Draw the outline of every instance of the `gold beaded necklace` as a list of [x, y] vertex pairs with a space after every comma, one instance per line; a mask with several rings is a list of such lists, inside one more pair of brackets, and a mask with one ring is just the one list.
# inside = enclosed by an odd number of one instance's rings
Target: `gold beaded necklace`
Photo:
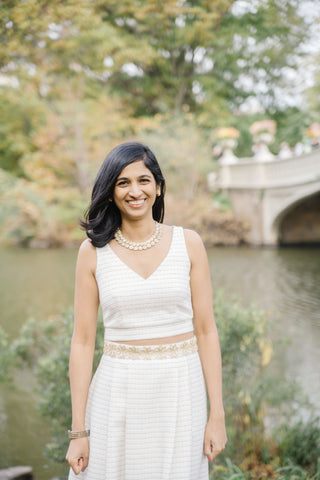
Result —
[[124, 237], [119, 227], [116, 231], [114, 236], [116, 241], [122, 246], [131, 250], [144, 250], [152, 247], [158, 243], [160, 239], [161, 235], [161, 227], [159, 222], [155, 222], [155, 231], [153, 235], [147, 240], [143, 242], [134, 242], [129, 240]]

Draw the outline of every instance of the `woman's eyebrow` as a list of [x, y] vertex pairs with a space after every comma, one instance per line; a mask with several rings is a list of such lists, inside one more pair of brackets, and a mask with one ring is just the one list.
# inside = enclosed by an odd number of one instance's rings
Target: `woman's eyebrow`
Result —
[[[138, 177], [138, 178], [142, 178], [146, 177], [148, 178], [152, 178], [151, 175], [147, 174], [143, 174], [139, 176]], [[128, 180], [128, 177], [119, 177], [117, 180], [117, 182], [123, 180]]]
[[116, 182], [117, 180], [117, 182], [121, 180], [128, 180], [128, 178], [126, 177], [120, 177], [118, 178], [117, 178]]

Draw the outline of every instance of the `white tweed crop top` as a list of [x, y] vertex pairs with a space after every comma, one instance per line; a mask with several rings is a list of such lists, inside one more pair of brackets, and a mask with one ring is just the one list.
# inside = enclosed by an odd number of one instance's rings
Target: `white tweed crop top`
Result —
[[146, 279], [139, 275], [121, 260], [108, 244], [100, 248], [96, 248], [97, 254], [97, 266], [95, 275], [99, 291], [99, 295], [105, 329], [105, 340], [120, 341], [166, 337], [193, 331], [193, 312], [191, 300], [190, 281], [190, 262], [184, 238], [183, 228], [174, 226], [170, 248], [165, 258], [153, 273]]

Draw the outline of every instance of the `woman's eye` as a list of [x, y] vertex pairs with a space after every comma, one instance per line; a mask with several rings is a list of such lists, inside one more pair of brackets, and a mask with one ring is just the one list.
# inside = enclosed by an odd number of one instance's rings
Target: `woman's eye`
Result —
[[121, 182], [117, 183], [117, 186], [121, 186], [126, 185], [127, 182], [125, 181], [119, 181]]
[[149, 181], [149, 179], [147, 178], [141, 179], [141, 182], [144, 183], [148, 183]]

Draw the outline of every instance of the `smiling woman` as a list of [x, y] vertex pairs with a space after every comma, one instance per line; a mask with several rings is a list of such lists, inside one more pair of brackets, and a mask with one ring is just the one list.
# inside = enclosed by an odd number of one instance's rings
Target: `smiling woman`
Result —
[[[133, 142], [120, 145], [110, 152], [99, 171], [93, 190], [91, 204], [82, 225], [87, 231], [88, 238], [80, 247], [76, 270], [74, 325], [70, 356], [70, 380], [72, 399], [72, 429], [69, 433], [70, 443], [66, 458], [71, 466], [69, 480], [75, 479], [77, 475], [86, 480], [208, 480], [208, 462], [222, 451], [226, 442], [221, 380], [221, 359], [218, 337], [212, 309], [212, 297], [209, 268], [205, 250], [200, 237], [194, 232], [163, 224], [165, 182], [156, 158], [148, 147], [140, 143]], [[102, 308], [105, 331], [104, 353], [90, 384], [99, 302]], [[207, 415], [206, 386], [210, 402], [210, 416]]]
[[[86, 230], [88, 236], [94, 246], [99, 247], [103, 246], [113, 239], [115, 231], [119, 228], [122, 223], [121, 213], [113, 199], [116, 190], [128, 188], [128, 179], [126, 173], [128, 167], [133, 164], [140, 164], [143, 171], [143, 175], [147, 175], [156, 186], [157, 193], [152, 206], [152, 217], [158, 222], [162, 222], [164, 217], [164, 205], [165, 183], [160, 167], [154, 155], [148, 147], [142, 148], [141, 144], [136, 142], [132, 142], [119, 145], [110, 152], [100, 168], [93, 188], [91, 204], [86, 214], [86, 219], [79, 224]], [[138, 200], [133, 196], [130, 197], [131, 204]], [[140, 179], [140, 185], [148, 181]], [[131, 179], [136, 183], [137, 179]], [[140, 176], [137, 172], [135, 175]]]
[[116, 182], [113, 195], [113, 199], [121, 214], [122, 218], [122, 222], [133, 215], [132, 219], [136, 219], [141, 217], [146, 214], [146, 211], [149, 210], [149, 215], [152, 219], [152, 208], [157, 196], [161, 195], [161, 189], [160, 185], [157, 185], [155, 179], [148, 168], [145, 165], [143, 160], [140, 160], [133, 163], [124, 168]]

